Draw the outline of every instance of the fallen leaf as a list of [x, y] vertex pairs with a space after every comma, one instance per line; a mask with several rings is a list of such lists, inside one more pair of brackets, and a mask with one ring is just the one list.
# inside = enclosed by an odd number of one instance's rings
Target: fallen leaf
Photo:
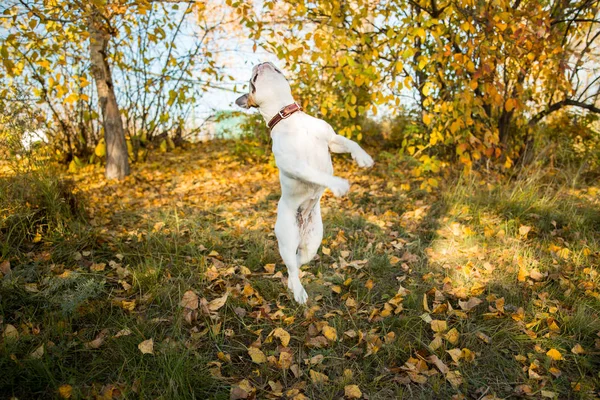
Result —
[[210, 311], [216, 311], [218, 310], [225, 305], [226, 302], [229, 295], [229, 293], [224, 293], [226, 294], [221, 297], [217, 298], [208, 303], [208, 306], [207, 306]]
[[453, 361], [457, 364], [459, 363], [459, 361], [462, 357], [463, 351], [457, 348], [453, 348], [455, 349], [448, 350], [446, 351], [451, 357]]
[[482, 303], [482, 300], [476, 297], [472, 297], [467, 301], [459, 301], [459, 305], [462, 310], [465, 311], [469, 311], [478, 305]]
[[96, 349], [100, 347], [104, 342], [106, 336], [108, 335], [109, 331], [108, 329], [103, 329], [97, 336], [95, 339], [89, 342], [85, 343], [85, 347], [91, 349]]
[[481, 332], [476, 332], [476, 336], [481, 340], [487, 344], [490, 344], [491, 342], [491, 338], [487, 335]]
[[325, 337], [329, 340], [332, 341], [336, 341], [337, 339], [337, 332], [335, 328], [328, 325], [327, 325], [323, 327], [322, 332]]
[[576, 344], [571, 350], [572, 353], [577, 354], [585, 354], [585, 350], [580, 344]]
[[139, 344], [138, 345], [138, 349], [144, 354], [154, 354], [153, 351], [153, 339], [151, 338], [149, 339], [144, 341]]
[[72, 394], [72, 386], [67, 384], [64, 384], [59, 387], [58, 391], [61, 398], [66, 399], [70, 398]]
[[259, 349], [254, 347], [250, 347], [248, 350], [248, 353], [252, 359], [253, 362], [259, 364], [263, 363], [267, 361], [265, 354]]
[[449, 372], [449, 368], [435, 355], [432, 355], [427, 358], [428, 361], [432, 363], [445, 375]]
[[235, 400], [246, 399], [256, 390], [252, 386], [248, 380], [245, 379], [241, 381], [236, 385], [232, 385], [230, 393], [230, 400]]
[[431, 327], [433, 331], [439, 333], [444, 332], [447, 328], [447, 323], [446, 321], [438, 320], [432, 320], [431, 323]]
[[553, 348], [546, 353], [547, 357], [548, 356], [553, 359], [553, 360], [558, 361], [563, 359], [562, 354], [557, 350]]
[[0, 263], [0, 272], [4, 275], [6, 275], [10, 273], [11, 271], [10, 261], [9, 260], [5, 260]]
[[117, 338], [123, 336], [127, 336], [131, 334], [132, 333], [130, 329], [126, 328], [125, 328], [116, 333], [114, 337]]
[[531, 226], [521, 225], [519, 228], [519, 235], [525, 238], [526, 238], [528, 234], [531, 230]]
[[287, 331], [282, 328], [276, 328], [276, 329], [272, 331], [272, 335], [277, 338], [280, 339], [281, 344], [285, 347], [287, 347], [290, 341], [290, 335]]
[[462, 384], [462, 376], [459, 371], [449, 371], [446, 375], [446, 379], [450, 382], [453, 387], [456, 388]]
[[452, 328], [451, 330], [447, 332], [444, 336], [445, 339], [452, 344], [456, 344], [458, 341], [460, 337], [460, 334], [456, 328]]
[[533, 280], [537, 281], [541, 281], [545, 276], [537, 269], [533, 269], [529, 274], [529, 275]]
[[3, 332], [3, 336], [5, 339], [16, 340], [19, 338], [19, 333], [16, 327], [10, 324], [6, 324]]
[[199, 299], [195, 292], [191, 290], [187, 290], [184, 294], [180, 303], [180, 306], [186, 308], [193, 310], [194, 310], [198, 309], [199, 303]]
[[358, 399], [362, 397], [362, 393], [358, 385], [346, 385], [344, 389], [344, 393], [346, 398], [353, 399]]
[[322, 384], [328, 382], [329, 380], [328, 376], [322, 373], [315, 371], [311, 369], [309, 373], [311, 380], [314, 384]]
[[278, 364], [280, 368], [284, 370], [288, 369], [292, 366], [293, 362], [293, 356], [291, 353], [287, 352], [281, 352], [279, 358]]
[[40, 359], [44, 354], [45, 353], [44, 348], [44, 344], [42, 344], [35, 350], [30, 354], [30, 357], [34, 359]]

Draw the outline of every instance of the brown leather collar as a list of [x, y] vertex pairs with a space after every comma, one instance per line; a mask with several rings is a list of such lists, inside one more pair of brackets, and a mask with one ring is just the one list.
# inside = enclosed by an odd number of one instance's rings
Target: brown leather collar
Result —
[[284, 107], [269, 121], [267, 125], [271, 131], [275, 126], [277, 124], [282, 120], [287, 118], [294, 113], [302, 110], [301, 106], [294, 102], [291, 104]]

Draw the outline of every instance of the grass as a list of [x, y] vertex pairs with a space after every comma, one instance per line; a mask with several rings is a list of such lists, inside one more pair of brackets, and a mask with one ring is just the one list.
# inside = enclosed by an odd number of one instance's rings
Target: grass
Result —
[[[354, 182], [349, 196], [339, 200], [326, 195], [322, 202], [325, 236], [318, 258], [303, 268], [303, 281], [312, 300], [305, 308], [295, 304], [286, 290], [285, 271], [278, 254], [273, 229], [279, 189], [276, 170], [270, 160], [241, 160], [236, 143], [218, 141], [151, 157], [121, 184], [104, 181], [101, 168], [91, 166], [71, 175], [37, 172], [3, 176], [0, 180], [2, 260], [9, 260], [11, 270], [0, 283], [0, 313], [3, 335], [0, 348], [0, 392], [3, 397], [56, 398], [68, 387], [74, 397], [229, 398], [233, 392], [261, 398], [343, 398], [348, 385], [357, 385], [369, 399], [411, 398], [502, 398], [522, 396], [589, 399], [597, 397], [600, 389], [600, 304], [598, 268], [600, 261], [600, 213], [597, 187], [581, 185], [547, 171], [506, 181], [496, 177], [473, 175], [445, 179], [447, 184], [431, 193], [406, 187], [418, 187], [406, 166], [397, 163], [392, 174], [386, 161], [370, 171], [358, 171], [347, 158], [336, 158], [336, 170]], [[200, 297], [200, 308], [186, 311], [179, 303], [189, 289]], [[291, 335], [288, 347], [268, 334], [280, 327]], [[470, 350], [473, 359], [453, 360], [448, 350]], [[247, 349], [257, 347], [265, 354], [264, 362], [253, 363]], [[155, 354], [142, 354], [137, 344], [152, 338]], [[228, 293], [224, 306], [210, 312], [206, 305]], [[473, 297], [482, 302], [471, 309], [460, 305]], [[292, 355], [291, 367], [280, 364], [283, 353]], [[554, 360], [546, 354], [552, 349], [559, 350], [562, 360]], [[6, 337], [9, 324], [16, 329], [19, 337]], [[325, 338], [327, 326], [335, 328], [335, 337]], [[327, 375], [328, 382], [320, 382], [315, 372]], [[98, 346], [91, 343], [105, 332]], [[446, 337], [436, 346], [435, 335]]]

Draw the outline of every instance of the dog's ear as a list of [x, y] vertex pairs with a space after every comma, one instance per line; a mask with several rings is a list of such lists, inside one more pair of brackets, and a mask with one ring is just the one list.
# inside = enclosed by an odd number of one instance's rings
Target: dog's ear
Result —
[[235, 103], [239, 106], [243, 108], [247, 109], [251, 107], [257, 107], [257, 106], [254, 102], [252, 97], [248, 94], [245, 94], [236, 99]]

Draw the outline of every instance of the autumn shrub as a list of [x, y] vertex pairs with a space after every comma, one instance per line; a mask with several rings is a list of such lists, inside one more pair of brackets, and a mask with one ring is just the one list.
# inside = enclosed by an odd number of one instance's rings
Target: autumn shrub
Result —
[[47, 234], [64, 234], [69, 231], [70, 224], [75, 220], [82, 220], [84, 215], [83, 207], [81, 201], [73, 192], [73, 183], [45, 170], [34, 170], [0, 178], [0, 208], [3, 212], [0, 218], [0, 238], [3, 256], [20, 248], [26, 242], [36, 243], [41, 241], [43, 236]]

